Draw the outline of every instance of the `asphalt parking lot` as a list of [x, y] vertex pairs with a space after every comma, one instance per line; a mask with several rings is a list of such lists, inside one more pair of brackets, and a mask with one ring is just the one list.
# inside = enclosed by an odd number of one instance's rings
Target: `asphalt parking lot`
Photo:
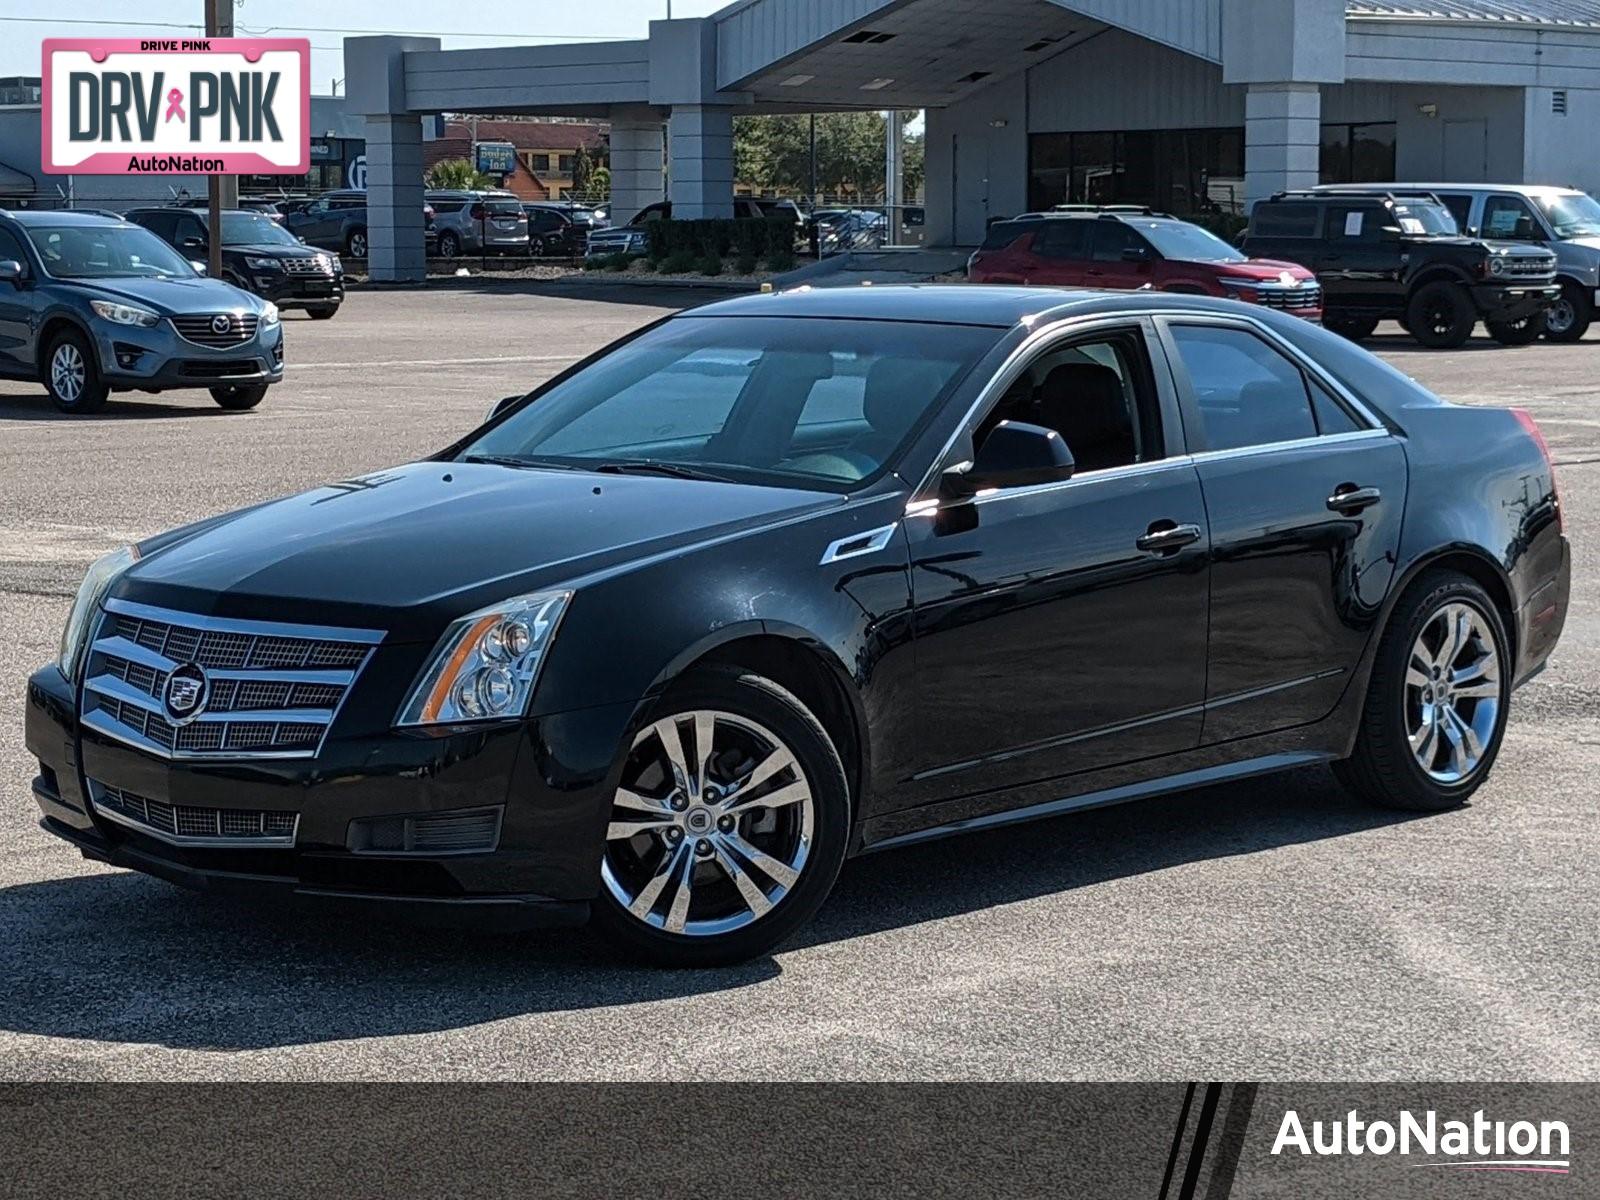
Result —
[[10, 1079], [956, 1079], [1600, 1079], [1600, 886], [1594, 776], [1600, 765], [1600, 333], [1577, 345], [1504, 349], [1479, 336], [1462, 352], [1421, 352], [1399, 336], [1380, 336], [1371, 346], [1432, 388], [1461, 403], [1524, 405], [1536, 415], [1555, 449], [1574, 561], [1573, 608], [1551, 669], [1516, 696], [1506, 745], [1491, 780], [1465, 809], [1424, 819], [1373, 810], [1346, 796], [1321, 769], [1056, 819], [855, 860], [816, 922], [773, 958], [725, 971], [666, 973], [621, 966], [579, 935], [469, 936], [240, 906], [90, 863], [37, 828], [19, 716], [26, 674], [52, 657], [72, 594], [92, 557], [170, 525], [425, 454], [472, 427], [496, 398], [522, 390], [625, 331], [704, 295], [615, 285], [547, 286], [538, 292], [488, 284], [483, 290], [356, 291], [333, 322], [286, 317], [290, 375], [254, 413], [224, 414], [201, 392], [117, 399], [96, 419], [59, 418], [39, 388], [0, 382], [0, 713], [0, 901], [0, 1076]]

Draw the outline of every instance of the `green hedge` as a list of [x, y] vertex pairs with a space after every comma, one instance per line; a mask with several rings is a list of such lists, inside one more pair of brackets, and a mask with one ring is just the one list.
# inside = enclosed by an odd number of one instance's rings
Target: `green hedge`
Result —
[[793, 261], [795, 225], [791, 218], [775, 217], [764, 219], [667, 219], [647, 223], [648, 258], [662, 260], [681, 254], [697, 259], [722, 258], [732, 255], [743, 258], [758, 257], [779, 261]]

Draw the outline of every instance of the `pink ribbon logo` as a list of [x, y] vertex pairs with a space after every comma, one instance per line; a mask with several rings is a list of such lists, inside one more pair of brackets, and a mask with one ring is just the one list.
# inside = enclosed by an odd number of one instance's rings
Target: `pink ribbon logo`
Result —
[[172, 88], [167, 96], [169, 103], [163, 122], [169, 122], [175, 117], [181, 121], [187, 120], [182, 106], [183, 94], [179, 88]]

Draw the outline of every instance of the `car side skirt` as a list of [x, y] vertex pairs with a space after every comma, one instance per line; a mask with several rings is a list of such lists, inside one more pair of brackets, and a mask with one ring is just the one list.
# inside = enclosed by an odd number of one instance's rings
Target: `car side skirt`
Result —
[[[867, 822], [861, 831], [860, 853], [897, 848], [953, 835], [1038, 820], [1092, 808], [1101, 807], [1332, 761], [1341, 756], [1329, 750], [1298, 750], [1264, 754], [1255, 757], [1163, 775], [1159, 777], [978, 816], [950, 820], [945, 823], [901, 833], [888, 832], [907, 817], [930, 815], [918, 809]], [[941, 810], [961, 805], [957, 802], [929, 807]], [[1191, 757], [1188, 752], [1178, 758]]]

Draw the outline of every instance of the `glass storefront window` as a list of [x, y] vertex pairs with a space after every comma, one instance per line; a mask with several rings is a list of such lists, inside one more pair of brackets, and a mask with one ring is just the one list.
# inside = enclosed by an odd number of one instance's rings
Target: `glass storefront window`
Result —
[[1029, 207], [1039, 211], [1057, 204], [1141, 204], [1180, 214], [1243, 211], [1244, 130], [1226, 127], [1186, 130], [1154, 130], [1111, 132], [1045, 133], [1030, 135], [1030, 172]]
[[1361, 183], [1394, 181], [1396, 174], [1396, 124], [1391, 122], [1322, 125], [1319, 178], [1322, 183]]

